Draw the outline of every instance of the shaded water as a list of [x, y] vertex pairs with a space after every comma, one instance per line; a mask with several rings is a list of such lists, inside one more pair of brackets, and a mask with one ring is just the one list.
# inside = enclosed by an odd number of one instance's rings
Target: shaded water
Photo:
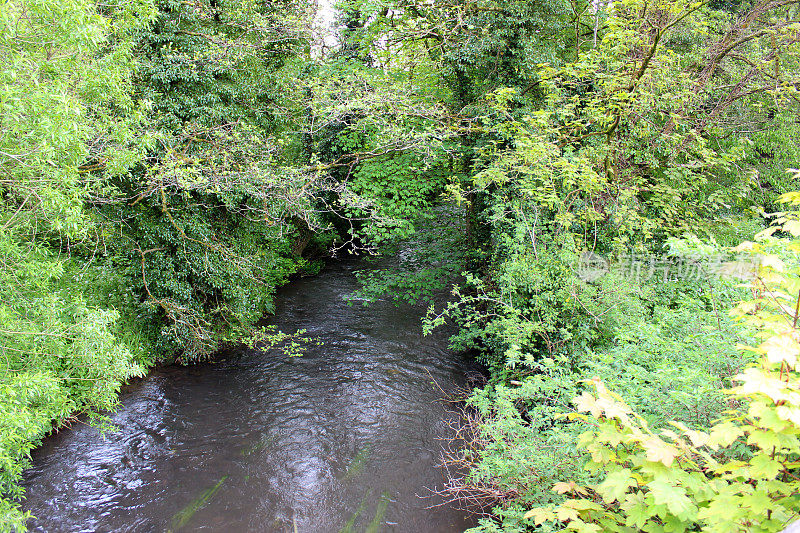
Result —
[[325, 344], [310, 347], [304, 356], [291, 359], [276, 351], [236, 350], [219, 363], [161, 370], [145, 379], [123, 395], [121, 409], [111, 417], [120, 429], [101, 438], [96, 429], [79, 424], [50, 438], [34, 455], [33, 467], [26, 473], [27, 508], [37, 517], [30, 522], [32, 531], [65, 532], [92, 531], [263, 531], [334, 532], [342, 531], [461, 532], [470, 524], [462, 513], [447, 507], [428, 508], [438, 500], [418, 497], [427, 494], [426, 488], [442, 484], [441, 472], [433, 467], [441, 445], [437, 438], [447, 435], [447, 416], [430, 376], [442, 384], [463, 384], [468, 365], [460, 356], [447, 350], [444, 336], [421, 337], [419, 320], [422, 310], [380, 302], [367, 307], [348, 307], [342, 298], [357, 287], [352, 271], [358, 263], [342, 263], [330, 266], [318, 276], [297, 281], [280, 291], [274, 324], [286, 332], [302, 328]]

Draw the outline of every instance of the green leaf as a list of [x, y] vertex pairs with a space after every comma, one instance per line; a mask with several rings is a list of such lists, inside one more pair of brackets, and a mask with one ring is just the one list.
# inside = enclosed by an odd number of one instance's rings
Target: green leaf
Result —
[[603, 498], [607, 504], [623, 500], [628, 490], [632, 485], [636, 485], [636, 481], [631, 476], [631, 470], [624, 468], [619, 470], [611, 472], [606, 476], [606, 479], [597, 486], [597, 491]]
[[779, 462], [773, 459], [767, 453], [758, 453], [750, 461], [750, 476], [756, 479], [772, 479], [776, 477], [778, 473], [783, 470], [783, 465]]
[[657, 505], [666, 505], [670, 512], [682, 521], [689, 521], [694, 519], [697, 513], [698, 509], [687, 496], [685, 489], [668, 482], [660, 480], [654, 480], [647, 484]]

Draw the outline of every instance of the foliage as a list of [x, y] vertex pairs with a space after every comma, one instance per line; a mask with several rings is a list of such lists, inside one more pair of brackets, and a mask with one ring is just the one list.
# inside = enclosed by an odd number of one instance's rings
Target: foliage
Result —
[[381, 242], [380, 253], [374, 260], [375, 267], [355, 272], [362, 286], [350, 296], [351, 300], [361, 300], [365, 305], [378, 299], [387, 297], [412, 304], [419, 302], [430, 302], [443, 293], [465, 268], [469, 252], [466, 246], [457, 207], [451, 204], [444, 204], [431, 209], [430, 213], [411, 220], [413, 233], [409, 236]]
[[568, 21], [572, 9], [585, 10], [589, 3], [577, 2], [536, 2], [524, 1], [457, 3], [436, 0], [431, 2], [349, 2], [367, 23], [361, 37], [362, 46], [370, 45], [376, 60], [380, 65], [394, 66], [434, 85], [431, 92], [448, 104], [448, 108], [466, 118], [478, 116], [484, 107], [481, 97], [499, 87], [525, 85], [537, 62], [556, 60], [575, 45]]
[[[642, 283], [614, 267], [633, 254], [660, 254], [675, 260], [706, 261], [761, 223], [758, 213], [783, 225], [751, 246], [768, 257], [749, 321], [755, 329], [782, 335], [768, 319], [772, 287], [790, 282], [796, 258], [781, 251], [800, 223], [792, 213], [771, 213], [779, 196], [795, 188], [797, 176], [782, 173], [797, 158], [798, 0], [705, 3], [686, 0], [561, 1], [339, 1], [341, 31], [336, 47], [320, 46], [313, 33], [314, 3], [211, 0], [124, 0], [100, 4], [82, 0], [0, 0], [0, 302], [0, 344], [5, 366], [0, 378], [0, 491], [14, 498], [27, 453], [50, 428], [81, 412], [95, 413], [113, 407], [119, 385], [158, 360], [196, 361], [210, 356], [225, 342], [268, 343], [297, 355], [307, 339], [254, 326], [263, 315], [274, 311], [274, 290], [296, 273], [314, 272], [322, 255], [365, 250], [378, 256], [377, 267], [362, 271], [356, 298], [430, 301], [455, 279], [450, 302], [429, 312], [425, 330], [455, 321], [459, 328], [452, 345], [475, 350], [491, 372], [489, 384], [469, 399], [466, 448], [451, 457], [470, 470], [456, 487], [461, 495], [480, 490], [498, 518], [482, 521], [485, 531], [527, 529], [525, 511], [561, 499], [546, 490], [554, 479], [568, 477], [602, 500], [571, 444], [578, 426], [556, 419], [576, 393], [577, 381], [597, 376], [629, 400], [631, 413], [602, 388], [602, 400], [628, 417], [599, 421], [607, 431], [646, 435], [694, 460], [708, 450], [677, 436], [668, 443], [657, 434], [674, 415], [699, 431], [752, 395], [753, 370], [733, 400], [721, 392], [752, 357], [731, 347], [751, 340], [720, 311], [741, 297], [741, 290], [721, 279], [652, 279]], [[791, 431], [763, 397], [731, 424], [751, 435], [711, 461], [758, 460], [766, 480], [776, 467], [757, 450], [766, 441], [741, 424], [744, 419]], [[678, 461], [644, 472], [641, 447], [612, 459], [658, 489], [627, 485], [645, 498], [674, 496], [680, 486], [659, 484], [654, 473], [676, 472]], [[711, 462], [703, 457], [691, 473], [700, 498], [710, 496]], [[580, 269], [589, 253], [601, 254], [612, 272], [588, 279]], [[3, 527], [23, 528], [25, 518], [12, 500], [0, 500]], [[618, 500], [587, 502], [580, 516], [595, 516], [595, 503], [619, 519]], [[743, 487], [732, 469], [724, 475], [728, 487]], [[652, 513], [672, 513], [676, 500]]]
[[100, 206], [99, 212], [104, 221], [105, 250], [124, 266], [127, 284], [136, 288], [136, 299], [127, 303], [140, 319], [153, 326], [151, 340], [162, 357], [180, 356], [185, 361], [206, 357], [217, 349], [221, 342], [244, 333], [267, 312], [272, 312], [274, 289], [290, 275], [307, 264], [299, 255], [298, 243], [302, 244], [303, 235], [298, 226], [307, 228], [316, 224], [308, 206], [312, 192], [304, 193], [312, 181], [304, 174], [275, 168], [259, 158], [269, 149], [250, 140], [252, 151], [243, 150], [239, 140], [254, 134], [238, 128], [231, 131], [200, 130], [193, 133], [194, 138], [205, 138], [204, 147], [179, 158], [172, 151], [169, 158], [152, 167], [153, 176], [129, 191], [134, 200], [112, 199]]
[[454, 346], [462, 349], [481, 348], [494, 356], [484, 360], [496, 374], [504, 374], [503, 368], [512, 369], [534, 365], [538, 354], [554, 355], [569, 350], [579, 352], [611, 331], [619, 317], [618, 312], [630, 294], [615, 291], [620, 281], [611, 277], [605, 278], [597, 285], [586, 283], [573, 272], [578, 259], [568, 246], [539, 242], [536, 252], [517, 241], [518, 249], [507, 255], [488, 282], [471, 275], [465, 277], [471, 292], [466, 292], [457, 286], [453, 290], [454, 299], [440, 312], [430, 309], [425, 330], [444, 324], [447, 319], [452, 319], [461, 326], [460, 331], [453, 339]]
[[[757, 225], [746, 217], [762, 199], [745, 176], [768, 170], [763, 158], [753, 157], [782, 135], [770, 137], [764, 124], [793, 112], [797, 49], [793, 5], [764, 2], [742, 5], [736, 18], [702, 4], [672, 0], [654, 3], [624, 1], [575, 12], [578, 27], [593, 22], [594, 36], [556, 61], [535, 63], [530, 84], [498, 89], [488, 95], [480, 142], [474, 143], [473, 178], [450, 187], [456, 198], [480, 211], [475, 218], [483, 227], [484, 264], [466, 275], [467, 286], [454, 288], [454, 299], [442, 310], [430, 309], [427, 328], [453, 320], [460, 326], [454, 346], [477, 349], [491, 371], [490, 385], [472, 399], [481, 415], [472, 432], [476, 442], [458, 462], [470, 470], [451, 495], [470, 501], [470, 494], [493, 492], [496, 520], [482, 520], [482, 530], [525, 530], [524, 507], [553, 499], [543, 492], [555, 473], [572, 470], [575, 455], [570, 449], [572, 427], [559, 422], [554, 415], [567, 406], [577, 380], [598, 375], [628, 396], [652, 427], [659, 428], [678, 412], [689, 423], [705, 427], [731, 405], [721, 392], [749, 358], [731, 348], [747, 336], [719, 312], [741, 295], [732, 283], [719, 280], [653, 280], [644, 286], [618, 273], [585, 280], [578, 267], [587, 254], [604, 254], [606, 266], [613, 266], [636, 254], [679, 255], [714, 252], [713, 234], [728, 242], [735, 238], [721, 221], [743, 213], [741, 227]], [[703, 235], [706, 245], [694, 237], [675, 239], [688, 231]], [[590, 482], [584, 473], [569, 474], [577, 482]], [[540, 448], [554, 450], [551, 454], [535, 455]]]
[[[272, 312], [275, 288], [297, 271], [314, 267], [300, 256], [310, 241], [313, 228], [322, 231], [314, 199], [325, 187], [315, 174], [286, 166], [294, 156], [288, 142], [274, 136], [287, 125], [287, 116], [298, 109], [299, 98], [292, 86], [308, 42], [305, 7], [288, 2], [279, 5], [244, 2], [163, 2], [159, 3], [158, 15], [151, 27], [137, 34], [135, 95], [152, 106], [152, 118], [144, 127], [152, 133], [147, 155], [132, 172], [112, 181], [114, 188], [94, 202], [94, 211], [101, 224], [102, 253], [124, 273], [123, 285], [134, 290], [123, 306], [128, 321], [146, 324], [142, 331], [158, 358], [192, 361], [208, 357], [226, 341], [246, 336], [265, 313]], [[95, 250], [85, 250], [85, 254], [97, 255]]]
[[304, 5], [289, 1], [264, 3], [213, 1], [180, 2], [172, 0], [162, 0], [157, 3], [158, 15], [151, 26], [138, 35], [136, 88], [140, 98], [151, 101], [159, 129], [173, 131], [190, 122], [209, 127], [235, 123], [243, 119], [267, 128], [274, 128], [286, 123], [285, 111], [290, 105], [287, 70], [291, 72], [301, 66], [296, 53], [307, 45], [309, 37]]
[[791, 174], [786, 173], [785, 169], [795, 165], [800, 158], [797, 145], [794, 141], [800, 133], [800, 123], [797, 122], [795, 114], [785, 109], [777, 112], [767, 111], [767, 118], [773, 115], [770, 126], [760, 130], [750, 136], [753, 143], [749, 155], [749, 162], [752, 169], [751, 179], [756, 181], [757, 202], [767, 210], [775, 210], [780, 209], [777, 200], [780, 195], [794, 190], [796, 183]]
[[396, 240], [403, 237], [409, 237], [414, 231], [413, 221], [423, 213], [423, 217], [433, 206], [437, 193], [440, 193], [446, 183], [446, 166], [443, 162], [431, 157], [432, 161], [427, 162], [412, 150], [394, 155], [374, 158], [359, 165], [349, 183], [349, 190], [364, 198], [369, 198], [375, 201], [373, 218], [379, 218], [374, 223], [367, 225], [364, 232], [371, 242], [378, 244], [387, 240]]
[[[627, 298], [607, 301], [605, 305], [620, 306], [618, 317], [608, 324], [609, 338], [598, 338], [584, 349], [567, 350], [537, 357], [529, 345], [522, 350], [523, 358], [514, 368], [494, 372], [495, 383], [476, 391], [468, 401], [471, 443], [459, 457], [468, 468], [469, 474], [452, 487], [460, 487], [464, 501], [476, 503], [476, 494], [489, 494], [479, 503], [492, 509], [505, 531], [525, 531], [527, 526], [522, 514], [532, 505], [548, 503], [558, 498], [547, 490], [558, 480], [567, 479], [588, 483], [591, 479], [580, 468], [583, 458], [573, 445], [579, 428], [558, 421], [558, 415], [569, 407], [570, 399], [578, 394], [578, 382], [597, 375], [632, 400], [652, 428], [663, 428], [677, 412], [696, 425], [704, 426], [730, 407], [720, 389], [730, 385], [730, 379], [753, 357], [737, 352], [732, 346], [748, 339], [724, 313], [719, 316], [708, 296], [713, 294], [719, 307], [736, 301], [742, 294], [730, 280], [709, 278], [705, 290], [697, 290], [697, 280], [675, 280], [665, 289], [661, 280], [650, 280], [629, 293]], [[613, 272], [606, 275], [609, 288], [623, 286], [624, 278]], [[479, 531], [494, 531], [498, 524], [486, 518]], [[689, 238], [684, 245], [672, 245], [687, 252], [697, 247]], [[608, 308], [596, 311], [601, 318], [610, 318]]]
[[116, 336], [117, 311], [88, 304], [80, 293], [92, 293], [74, 273], [66, 251], [90, 237], [95, 229], [83, 206], [87, 199], [104, 192], [106, 184], [87, 173], [101, 163], [112, 177], [121, 175], [142, 155], [134, 134], [145, 110], [130, 98], [133, 34], [154, 15], [148, 2], [110, 2], [100, 13], [93, 3], [80, 1], [7, 1], [0, 3], [0, 208], [0, 256], [3, 262], [0, 290], [0, 349], [4, 355], [0, 379], [0, 492], [2, 496], [0, 528], [24, 530], [26, 515], [18, 509], [16, 500], [23, 494], [17, 483], [30, 451], [50, 429], [80, 412], [96, 413], [114, 407], [121, 382], [143, 372], [130, 349]]
[[[800, 350], [797, 309], [800, 304], [800, 268], [795, 261], [800, 250], [800, 219], [797, 211], [779, 213], [776, 224], [758, 235], [756, 243], [745, 242], [740, 248], [760, 255], [759, 271], [748, 284], [754, 298], [738, 304], [730, 314], [755, 328], [760, 342], [757, 347], [741, 346], [761, 356], [759, 361], [735, 376], [736, 385], [729, 392], [732, 404], [741, 406], [715, 422], [708, 431], [692, 429], [682, 422], [671, 422], [673, 428], [656, 432], [616, 394], [608, 390], [599, 379], [593, 381], [596, 393], [585, 392], [574, 401], [578, 410], [590, 415], [571, 415], [596, 425], [581, 435], [577, 444], [592, 455], [586, 467], [600, 477], [599, 483], [583, 487], [568, 482], [557, 484], [554, 489], [570, 497], [556, 507], [531, 509], [525, 516], [538, 523], [556, 519], [575, 531], [677, 529], [772, 531], [780, 529], [797, 516], [798, 499], [795, 472], [800, 450], [797, 387], [797, 361]], [[800, 206], [800, 193], [785, 193], [780, 201]], [[793, 237], [773, 237], [779, 229]]]
[[[477, 351], [490, 370], [490, 384], [472, 397], [467, 412], [466, 449], [452, 451], [452, 465], [469, 469], [467, 476], [451, 478], [450, 496], [463, 502], [495, 505], [496, 520], [483, 520], [484, 530], [526, 530], [525, 508], [555, 498], [545, 492], [550, 481], [577, 468], [578, 456], [570, 449], [574, 428], [554, 419], [567, 405], [578, 381], [597, 374], [624, 392], [652, 427], [660, 428], [676, 413], [693, 425], [706, 426], [729, 406], [722, 391], [750, 357], [731, 348], [748, 337], [719, 312], [742, 295], [733, 283], [719, 279], [655, 280], [641, 286], [620, 272], [587, 281], [577, 267], [588, 252], [603, 254], [613, 265], [632, 253], [697, 259], [693, 253], [720, 253], [714, 235], [727, 245], [745, 230], [759, 225], [757, 204], [769, 205], [775, 190], [784, 187], [771, 166], [791, 158], [791, 143], [781, 140], [794, 127], [797, 47], [794, 3], [759, 2], [713, 7], [700, 3], [667, 0], [660, 2], [623, 1], [611, 3], [426, 2], [376, 3], [348, 2], [348, 41], [360, 63], [382, 69], [395, 85], [400, 81], [445, 105], [448, 113], [436, 116], [459, 134], [440, 144], [450, 157], [448, 190], [465, 210], [466, 272], [443, 309], [430, 308], [425, 331], [451, 321], [460, 327], [452, 346]], [[427, 149], [409, 141], [402, 156], [380, 154], [371, 165], [356, 157], [340, 175], [386, 212], [403, 216], [364, 232], [367, 239], [423, 260], [409, 269], [384, 269], [363, 274], [362, 298], [419, 296], [444, 253], [426, 255], [411, 228], [436, 236], [438, 231], [410, 225], [421, 204], [397, 202], [391, 195], [408, 185], [405, 195], [412, 198], [418, 182], [395, 164]], [[349, 151], [371, 156], [375, 119], [363, 107], [347, 117], [338, 159]], [[362, 86], [374, 102], [387, 90], [373, 73]], [[676, 238], [690, 231], [703, 237]], [[386, 246], [406, 237], [405, 245]]]
[[631, 405], [646, 418], [652, 427], [662, 426], [672, 417], [677, 417], [695, 427], [706, 427], [729, 406], [721, 391], [730, 385], [730, 377], [748, 361], [749, 357], [735, 351], [732, 343], [740, 339], [737, 329], [727, 320], [715, 321], [715, 313], [707, 310], [698, 299], [682, 298], [675, 310], [659, 305], [649, 316], [639, 318], [617, 333], [613, 346], [585, 355], [587, 362], [584, 375], [600, 376], [610, 386], [625, 393]]
[[[516, 366], [524, 352], [529, 359], [563, 350], [578, 353], [607, 338], [614, 324], [612, 311], [604, 331], [596, 317], [608, 309], [620, 309], [608, 302], [629, 292], [611, 281], [605, 288], [580, 282], [574, 268], [585, 252], [600, 252], [616, 256], [655, 249], [658, 241], [687, 230], [712, 232], [706, 221], [741, 196], [743, 191], [716, 181], [745, 155], [739, 142], [713, 148], [703, 130], [730, 109], [720, 104], [709, 115], [704, 106], [721, 92], [713, 77], [684, 61], [687, 44], [700, 40], [716, 19], [699, 4], [672, 1], [644, 7], [632, 2], [614, 4], [600, 38], [592, 49], [578, 50], [573, 59], [558, 66], [539, 64], [536, 85], [543, 102], [535, 111], [518, 112], [514, 106], [521, 93], [513, 88], [499, 89], [489, 96], [494, 111], [484, 119], [485, 130], [493, 133], [475, 155], [480, 168], [467, 188], [452, 188], [458, 199], [475, 205], [479, 194], [485, 207], [482, 223], [489, 228], [489, 269], [471, 278], [471, 291], [457, 291], [456, 298], [443, 313], [431, 315], [433, 326], [450, 317], [463, 325], [457, 345], [482, 348], [494, 373]], [[699, 49], [717, 50], [716, 36], [689, 47], [693, 54]], [[763, 86], [740, 96], [753, 102], [765, 90]], [[786, 38], [788, 29], [779, 23], [774, 30]], [[726, 40], [731, 30], [716, 28]], [[740, 99], [738, 89], [724, 98]], [[777, 95], [791, 88], [779, 86]], [[706, 92], [697, 93], [699, 83]]]

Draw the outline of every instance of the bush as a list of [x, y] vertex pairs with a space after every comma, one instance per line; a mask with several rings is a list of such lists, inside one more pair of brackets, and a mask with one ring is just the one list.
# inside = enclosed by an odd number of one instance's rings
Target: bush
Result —
[[[733, 408], [706, 430], [690, 429], [684, 422], [670, 422], [671, 427], [655, 431], [642, 416], [636, 414], [620, 395], [609, 391], [600, 379], [593, 379], [594, 394], [587, 391], [574, 400], [579, 412], [569, 417], [591, 424], [591, 428], [580, 435], [577, 444], [592, 456], [585, 467], [597, 475], [597, 484], [583, 485], [570, 481], [554, 484], [554, 490], [568, 497], [560, 505], [532, 509], [524, 516], [539, 524], [553, 520], [574, 531], [643, 530], [778, 531], [798, 517], [800, 483], [796, 475], [800, 461], [800, 374], [800, 330], [798, 326], [800, 303], [800, 212], [777, 213], [777, 224], [757, 236], [757, 243], [747, 242], [738, 248], [760, 255], [760, 266], [749, 284], [755, 298], [739, 303], [730, 314], [754, 328], [761, 343], [756, 347], [739, 347], [762, 357], [735, 377], [736, 386], [728, 391], [729, 403]], [[800, 193], [786, 193], [779, 200], [800, 206]], [[780, 231], [794, 238], [773, 236]]]

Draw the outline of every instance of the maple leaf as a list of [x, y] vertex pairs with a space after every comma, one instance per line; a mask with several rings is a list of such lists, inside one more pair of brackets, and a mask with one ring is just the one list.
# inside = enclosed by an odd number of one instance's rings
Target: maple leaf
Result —
[[731, 422], [725, 422], [716, 425], [711, 429], [710, 442], [715, 445], [722, 446], [728, 446], [738, 439], [744, 434], [744, 430], [739, 426]]
[[780, 433], [770, 430], [755, 429], [750, 431], [747, 440], [747, 444], [757, 446], [763, 450], [771, 452], [775, 448], [782, 448], [786, 441], [785, 436]]
[[650, 507], [646, 502], [646, 497], [644, 493], [640, 492], [635, 492], [626, 495], [625, 500], [620, 504], [620, 508], [625, 511], [626, 519], [626, 525], [631, 526], [635, 526], [640, 529], [652, 516]]
[[676, 456], [678, 456], [679, 452], [675, 447], [670, 445], [659, 438], [654, 436], [646, 438], [641, 442], [646, 452], [647, 460], [654, 462], [660, 462], [666, 466], [671, 466]]
[[756, 422], [759, 427], [779, 432], [784, 431], [789, 424], [786, 422], [791, 418], [784, 418], [785, 414], [792, 415], [791, 411], [796, 410], [785, 406], [781, 406], [776, 409], [773, 403], [761, 400], [757, 401], [753, 401], [748, 409], [748, 413]]
[[701, 431], [687, 430], [685, 433], [690, 440], [693, 446], [698, 447], [703, 446], [709, 444], [710, 438], [709, 434]]
[[580, 499], [569, 499], [562, 502], [562, 507], [572, 509], [579, 511], [585, 511], [589, 510], [602, 511], [603, 507], [597, 503], [590, 500]]
[[617, 500], [621, 501], [624, 497], [631, 486], [637, 483], [631, 475], [631, 470], [625, 468], [608, 474], [605, 480], [598, 485], [596, 490], [603, 498], [605, 502], [610, 504]]
[[781, 406], [777, 408], [777, 416], [782, 420], [793, 422], [792, 423], [797, 426], [800, 426], [800, 409], [796, 408], [792, 408], [785, 406]]
[[663, 480], [655, 480], [647, 484], [657, 505], [666, 505], [669, 511], [676, 517], [685, 521], [692, 520], [696, 515], [698, 509], [687, 496], [685, 489]]
[[783, 465], [779, 462], [774, 460], [769, 455], [762, 453], [754, 456], [750, 462], [750, 476], [756, 479], [760, 478], [765, 479], [772, 479], [776, 477], [779, 472], [783, 469]]
[[559, 521], [566, 522], [573, 520], [576, 520], [580, 517], [577, 510], [561, 506], [556, 511], [556, 516]]
[[609, 397], [607, 398], [603, 398], [597, 401], [597, 406], [602, 409], [602, 410], [608, 419], [615, 418], [621, 421], [624, 425], [629, 425], [628, 413], [631, 413], [631, 408], [624, 403], [617, 401]]
[[535, 508], [528, 511], [524, 514], [523, 519], [533, 519], [536, 525], [540, 525], [547, 521], [553, 520], [555, 518], [555, 514], [553, 510], [547, 506], [543, 508]]
[[574, 492], [585, 495], [587, 493], [585, 489], [581, 486], [577, 485], [573, 480], [568, 482], [558, 482], [553, 486], [552, 490], [560, 494], [564, 494]]
[[770, 510], [774, 508], [774, 502], [767, 491], [763, 490], [757, 490], [747, 497], [744, 505], [752, 510], [755, 514], [760, 515], [765, 514]]
[[737, 375], [735, 379], [743, 384], [735, 389], [737, 393], [748, 396], [752, 396], [759, 393], [767, 396], [776, 402], [786, 399], [783, 391], [788, 386], [785, 382], [779, 379], [773, 378], [767, 373], [759, 368], [752, 367], [744, 370], [741, 374]]
[[604, 530], [598, 524], [584, 522], [581, 520], [575, 520], [569, 523], [569, 529], [573, 530], [579, 533], [598, 533]]
[[594, 439], [600, 442], [604, 442], [609, 444], [613, 447], [617, 446], [627, 438], [627, 435], [612, 424], [601, 424], [597, 429]]
[[796, 365], [798, 356], [800, 353], [800, 344], [796, 341], [788, 334], [772, 336], [758, 347], [765, 353], [768, 360], [773, 363], [779, 363], [784, 362], [793, 367]]

